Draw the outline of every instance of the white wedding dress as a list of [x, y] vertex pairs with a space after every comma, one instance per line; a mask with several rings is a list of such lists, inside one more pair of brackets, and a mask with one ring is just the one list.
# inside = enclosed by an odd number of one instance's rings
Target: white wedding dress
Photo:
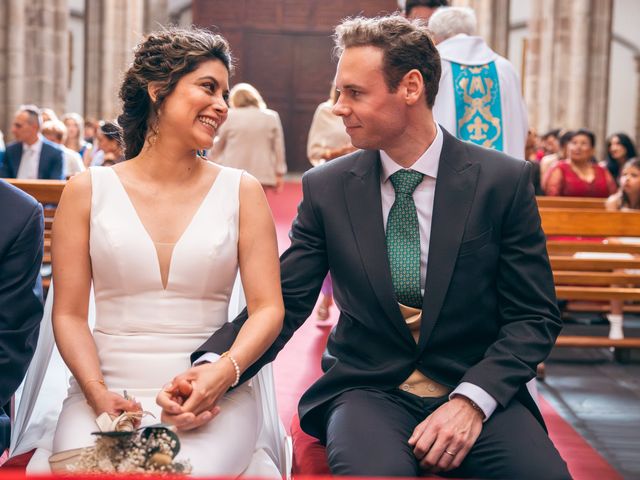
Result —
[[[190, 367], [189, 355], [237, 312], [243, 297], [239, 288], [234, 288], [238, 274], [238, 238], [240, 170], [223, 167], [187, 228], [173, 248], [167, 280], [164, 289], [156, 249], [115, 171], [108, 167], [91, 167], [92, 191], [90, 234], [90, 250], [95, 300], [95, 323], [93, 334], [105, 382], [110, 390], [121, 393], [125, 390], [156, 416], [144, 418], [143, 425], [158, 423], [161, 411], [154, 401], [158, 391], [173, 377]], [[220, 402], [221, 413], [206, 425], [192, 432], [180, 432], [181, 449], [177, 459], [189, 459], [193, 468], [192, 475], [220, 476], [288, 476], [288, 456], [286, 452], [286, 435], [277, 414], [272, 375], [269, 365], [251, 381], [227, 393]], [[41, 470], [47, 454], [94, 444], [92, 432], [96, 431], [95, 417], [73, 376], [59, 416], [51, 449], [51, 420], [50, 401], [39, 408], [35, 398], [39, 390], [58, 389], [54, 380], [37, 385], [38, 372], [29, 371], [19, 403], [11, 454], [16, 455], [36, 446], [41, 447], [29, 466], [29, 471]], [[50, 307], [40, 339], [50, 336]], [[37, 352], [34, 366], [38, 369], [38, 356], [43, 352]], [[58, 362], [55, 354], [50, 369]], [[230, 308], [233, 291], [235, 300]]]

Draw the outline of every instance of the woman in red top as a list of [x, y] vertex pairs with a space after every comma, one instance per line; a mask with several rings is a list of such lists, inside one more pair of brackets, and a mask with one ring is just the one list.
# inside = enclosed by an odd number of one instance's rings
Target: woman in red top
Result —
[[617, 190], [615, 181], [608, 170], [595, 163], [593, 159], [594, 155], [595, 137], [593, 133], [587, 130], [581, 129], [575, 132], [570, 141], [567, 149], [568, 157], [566, 161], [560, 162], [549, 171], [546, 183], [546, 195], [553, 196], [601, 197], [606, 198]]

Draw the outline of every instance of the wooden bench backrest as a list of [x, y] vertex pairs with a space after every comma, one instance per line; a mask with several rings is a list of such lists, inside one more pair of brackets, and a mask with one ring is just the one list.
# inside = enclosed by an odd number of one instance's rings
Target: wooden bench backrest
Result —
[[20, 189], [31, 195], [42, 204], [58, 204], [64, 188], [66, 184], [66, 181], [58, 180], [33, 180], [11, 179], [7, 179], [5, 180]]
[[545, 196], [538, 196], [536, 199], [539, 208], [560, 208], [583, 209], [605, 209], [605, 198], [575, 197]]
[[543, 230], [547, 236], [602, 237], [640, 237], [640, 212], [618, 211], [611, 211], [592, 209], [540, 208]]
[[[8, 182], [32, 196], [44, 206], [44, 250], [43, 263], [47, 264], [51, 262], [51, 254], [50, 250], [51, 242], [51, 230], [55, 213], [55, 206], [59, 203], [66, 181], [56, 180], [34, 180], [12, 179], [6, 179]], [[50, 278], [43, 278], [43, 285], [46, 291]]]

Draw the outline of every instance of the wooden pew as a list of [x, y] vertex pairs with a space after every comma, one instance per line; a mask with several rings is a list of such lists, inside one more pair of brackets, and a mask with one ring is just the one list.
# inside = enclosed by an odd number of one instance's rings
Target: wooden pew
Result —
[[42, 204], [58, 204], [66, 182], [61, 180], [32, 180], [4, 179], [9, 183], [31, 195]]
[[[640, 244], [617, 242], [609, 237], [640, 237], [640, 212], [613, 212], [600, 209], [586, 208], [543, 208], [540, 211], [543, 229], [548, 238], [547, 243], [558, 299], [570, 300], [604, 301], [619, 300], [640, 300], [640, 256], [636, 256], [640, 251]], [[584, 336], [577, 337], [561, 335], [558, 339], [556, 346], [640, 348], [640, 338], [628, 338], [617, 340], [602, 337]], [[557, 238], [562, 236], [579, 237], [585, 240], [592, 238], [601, 239], [596, 242]], [[586, 254], [578, 252], [597, 252]], [[596, 258], [600, 254], [604, 258]]]
[[580, 209], [605, 209], [605, 199], [601, 198], [579, 197], [540, 196], [536, 196], [536, 200], [539, 208], [557, 208]]
[[[58, 180], [38, 180], [6, 179], [4, 180], [31, 195], [43, 205], [44, 209], [44, 246], [43, 265], [49, 265], [51, 262], [51, 230], [55, 213], [55, 208], [59, 202], [66, 182]], [[43, 276], [43, 287], [46, 293], [51, 281], [50, 276]]]

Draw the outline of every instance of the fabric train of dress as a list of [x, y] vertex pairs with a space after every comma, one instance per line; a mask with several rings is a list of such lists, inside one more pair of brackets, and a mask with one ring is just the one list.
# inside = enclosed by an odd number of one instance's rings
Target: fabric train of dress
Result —
[[[174, 376], [188, 368], [190, 353], [243, 306], [244, 298], [239, 284], [237, 258], [240, 170], [223, 168], [173, 251], [166, 288], [162, 284], [155, 248], [115, 171], [109, 168], [91, 167], [92, 192], [90, 247], [95, 297], [95, 323], [93, 333], [105, 381], [110, 389], [117, 392], [125, 390], [156, 416], [144, 422], [156, 423], [160, 413], [154, 399], [160, 388]], [[181, 432], [181, 458], [188, 458], [193, 466], [193, 475], [288, 476], [288, 458], [286, 434], [277, 414], [272, 371], [269, 365], [256, 378], [226, 394], [220, 404], [222, 412], [211, 422], [194, 432]], [[93, 444], [91, 432], [96, 430], [95, 416], [72, 376], [65, 396], [68, 372], [53, 344], [50, 291], [35, 358], [16, 401], [18, 407], [11, 447], [11, 456], [38, 448], [27, 470], [31, 472], [46, 470], [49, 453]], [[94, 322], [93, 305], [89, 321]]]

